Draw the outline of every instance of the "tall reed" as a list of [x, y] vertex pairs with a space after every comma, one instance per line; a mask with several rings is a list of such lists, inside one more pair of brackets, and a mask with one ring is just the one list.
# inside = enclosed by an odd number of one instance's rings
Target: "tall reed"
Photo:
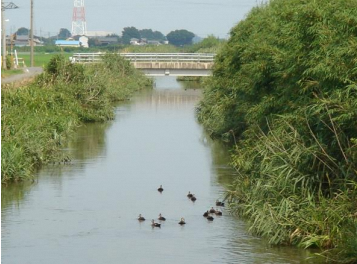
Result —
[[271, 244], [285, 244], [321, 248], [325, 257], [330, 260], [349, 263], [357, 262], [357, 213], [356, 209], [357, 191], [357, 49], [357, 2], [352, 0], [321, 0], [309, 1], [293, 0], [289, 1], [274, 0], [254, 8], [245, 19], [232, 29], [230, 38], [217, 55], [213, 73], [197, 110], [198, 119], [202, 122], [211, 136], [231, 143], [233, 147], [232, 164], [237, 169], [238, 175], [229, 193], [232, 211], [248, 219], [251, 224], [250, 230], [254, 233], [268, 237]]

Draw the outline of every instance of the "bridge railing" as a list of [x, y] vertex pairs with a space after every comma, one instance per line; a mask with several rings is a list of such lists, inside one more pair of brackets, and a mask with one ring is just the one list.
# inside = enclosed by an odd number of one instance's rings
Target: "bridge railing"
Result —
[[[132, 62], [197, 62], [208, 63], [213, 62], [216, 54], [210, 53], [118, 53], [123, 57], [128, 60]], [[72, 62], [79, 63], [91, 63], [100, 62], [105, 53], [76, 53], [70, 58]]]

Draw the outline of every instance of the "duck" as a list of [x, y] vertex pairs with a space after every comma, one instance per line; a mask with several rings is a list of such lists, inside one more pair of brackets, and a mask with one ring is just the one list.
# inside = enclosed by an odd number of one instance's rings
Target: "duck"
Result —
[[203, 215], [204, 217], [208, 217], [209, 215], [209, 211], [207, 210]]
[[182, 225], [186, 224], [185, 219], [182, 217], [178, 224]]
[[139, 213], [138, 220], [141, 221], [145, 221], [145, 218], [140, 214]]
[[208, 216], [207, 219], [209, 221], [213, 221], [215, 219], [211, 216]]
[[208, 211], [211, 213], [215, 213], [216, 211], [213, 207]]
[[193, 196], [194, 195], [190, 193], [190, 190], [187, 195], [188, 198], [192, 198]]
[[164, 218], [160, 212], [158, 219], [159, 220], [161, 221], [165, 221], [166, 220], [165, 216]]
[[193, 193], [191, 198], [190, 198], [192, 202], [193, 200], [193, 202], [197, 200], [197, 199], [194, 195]]
[[163, 190], [162, 185], [160, 185], [160, 186], [157, 190], [160, 192], [162, 192], [164, 189]]
[[216, 202], [216, 206], [224, 206], [224, 202], [222, 202], [217, 199]]
[[223, 214], [222, 211], [218, 210], [217, 211], [216, 209], [215, 214], [221, 216]]
[[151, 226], [154, 227], [161, 227], [161, 224], [157, 223], [155, 223], [154, 219], [152, 219], [152, 223]]

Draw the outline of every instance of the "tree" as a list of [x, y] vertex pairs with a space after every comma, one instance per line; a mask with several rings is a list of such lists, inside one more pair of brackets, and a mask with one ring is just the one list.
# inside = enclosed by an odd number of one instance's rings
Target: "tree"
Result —
[[213, 53], [217, 52], [222, 46], [224, 42], [224, 40], [219, 39], [219, 38], [212, 35], [209, 36], [205, 38], [201, 41], [192, 45], [193, 46], [189, 46], [187, 50], [194, 53], [196, 52]]
[[59, 33], [58, 36], [59, 39], [66, 39], [70, 37], [71, 36], [71, 32], [67, 29], [63, 28], [61, 28]]
[[143, 30], [139, 30], [139, 31], [141, 38], [146, 38], [148, 40], [159, 40], [157, 41], [165, 40], [165, 36], [160, 32], [158, 31], [154, 31], [151, 29], [141, 29]]
[[141, 39], [139, 38], [141, 38], [139, 30], [134, 27], [125, 27], [122, 32], [122, 39], [124, 44], [130, 44], [130, 40], [133, 38]]
[[29, 29], [25, 28], [26, 27], [22, 27], [18, 29], [16, 33], [16, 35], [29, 35]]
[[188, 45], [192, 44], [192, 39], [194, 38], [195, 34], [189, 31], [185, 30], [174, 30], [176, 31], [172, 31], [166, 36], [168, 41], [172, 44], [176, 46]]

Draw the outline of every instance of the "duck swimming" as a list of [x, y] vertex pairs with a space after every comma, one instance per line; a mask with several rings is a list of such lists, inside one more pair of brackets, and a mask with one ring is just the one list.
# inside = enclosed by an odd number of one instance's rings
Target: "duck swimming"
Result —
[[208, 211], [211, 213], [215, 213], [216, 211], [213, 207]]
[[208, 216], [207, 219], [209, 221], [213, 221], [215, 219], [211, 216]]
[[165, 221], [166, 220], [165, 216], [164, 218], [160, 212], [158, 219], [159, 220], [161, 221]]
[[217, 211], [216, 209], [215, 214], [221, 216], [222, 215], [222, 211], [218, 210]]
[[203, 215], [204, 217], [208, 217], [209, 215], [208, 209]]
[[192, 202], [193, 200], [193, 202], [197, 200], [197, 199], [194, 195], [193, 193], [191, 198], [190, 198]]
[[141, 221], [145, 221], [145, 218], [140, 214], [139, 213], [138, 220]]
[[151, 226], [154, 227], [161, 227], [161, 224], [157, 223], [154, 222], [154, 219], [152, 219], [152, 223]]
[[178, 224], [182, 225], [186, 224], [185, 219], [184, 220], [183, 216]]
[[160, 186], [157, 190], [160, 192], [162, 192], [164, 189], [163, 190], [162, 185], [160, 185]]
[[224, 206], [224, 202], [222, 202], [217, 199], [216, 202], [216, 206]]
[[190, 193], [190, 190], [187, 195], [188, 198], [192, 198], [193, 196], [194, 195]]

